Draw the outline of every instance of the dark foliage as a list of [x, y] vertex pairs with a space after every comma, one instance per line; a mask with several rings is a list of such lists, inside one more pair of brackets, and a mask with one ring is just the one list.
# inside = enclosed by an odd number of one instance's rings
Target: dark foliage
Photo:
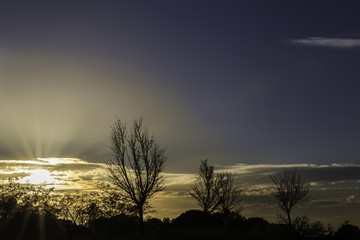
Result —
[[126, 214], [122, 214], [109, 218], [103, 218], [97, 219], [89, 224], [89, 228], [94, 236], [98, 239], [109, 239], [127, 236], [132, 235], [138, 232], [139, 228], [139, 222], [137, 217], [125, 215]]
[[[360, 239], [360, 228], [345, 222], [336, 232], [329, 226], [317, 221], [311, 221], [306, 217], [300, 217], [293, 219], [293, 228], [289, 229], [287, 224], [273, 224], [260, 217], [245, 218], [237, 212], [223, 213], [219, 212], [211, 213], [198, 210], [188, 210], [172, 220], [166, 218], [162, 220], [155, 218], [147, 218], [142, 225], [139, 216], [120, 208], [117, 213], [107, 207], [114, 205], [105, 204], [107, 200], [97, 204], [104, 210], [94, 218], [88, 218], [86, 224], [81, 225], [77, 222], [64, 219], [55, 205], [58, 205], [58, 199], [53, 199], [57, 196], [52, 194], [52, 190], [46, 189], [42, 186], [22, 185], [11, 182], [7, 185], [1, 186], [0, 205], [0, 240], [6, 240], [95, 240], [136, 239], [155, 240], [168, 239], [175, 240], [186, 239], [193, 240], [204, 239], [208, 240], [217, 239], [238, 239], [247, 240], [251, 239], [278, 240], [292, 239], [297, 240], [351, 240]], [[87, 194], [69, 198], [69, 205], [78, 204], [81, 197], [89, 197]], [[93, 208], [84, 207], [80, 212], [84, 211], [84, 217], [92, 214]], [[91, 195], [90, 207], [95, 203], [95, 195]]]
[[[62, 239], [86, 240], [121, 239], [220, 239], [264, 239], [268, 240], [273, 239], [288, 239], [303, 240], [318, 239], [320, 240], [359, 239], [360, 231], [358, 227], [353, 225], [347, 224], [342, 225], [335, 234], [330, 234], [320, 222], [310, 222], [307, 218], [295, 219], [293, 224], [297, 227], [291, 232], [286, 224], [274, 224], [270, 223], [263, 218], [255, 217], [247, 219], [235, 213], [232, 214], [226, 226], [224, 223], [224, 214], [218, 213], [210, 214], [206, 214], [202, 211], [196, 210], [189, 210], [171, 221], [167, 219], [162, 220], [155, 218], [150, 218], [145, 221], [143, 226], [141, 225], [138, 217], [122, 214], [108, 218], [100, 218], [90, 222], [87, 226], [77, 226], [70, 221], [59, 220], [54, 215], [39, 215], [35, 213], [19, 212], [10, 219], [2, 219], [0, 222], [1, 239], [21, 239], [25, 240]], [[145, 234], [141, 234], [142, 229]]]
[[54, 215], [48, 214], [45, 215], [33, 212], [25, 208], [23, 208], [19, 211], [14, 212], [11, 216], [4, 218], [0, 219], [0, 239], [8, 240], [15, 239], [40, 240], [45, 239], [71, 239], [71, 232], [74, 230], [72, 224], [69, 222], [57, 219]]
[[342, 225], [337, 231], [335, 234], [335, 239], [338, 240], [356, 240], [360, 239], [360, 230], [358, 226], [355, 226], [350, 224], [346, 222], [347, 223], [342, 224]]

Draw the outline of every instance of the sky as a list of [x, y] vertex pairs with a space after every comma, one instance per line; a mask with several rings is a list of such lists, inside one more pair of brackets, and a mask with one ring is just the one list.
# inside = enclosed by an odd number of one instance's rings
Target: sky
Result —
[[[304, 166], [304, 173], [313, 184], [315, 198], [304, 209], [317, 218], [326, 215], [315, 203], [332, 209], [336, 204], [338, 211], [332, 217], [342, 221], [347, 218], [360, 224], [360, 219], [352, 213], [359, 208], [360, 125], [359, 62], [360, 58], [359, 3], [355, 1], [153, 1], [81, 1], [2, 1], [0, 11], [0, 142], [1, 175], [14, 174], [26, 182], [32, 174], [30, 170], [50, 165], [69, 164], [76, 179], [101, 180], [95, 173], [109, 157], [109, 130], [117, 117], [129, 122], [143, 116], [144, 123], [160, 144], [165, 147], [168, 158], [165, 173], [183, 180], [183, 186], [175, 189], [173, 194], [183, 194], [187, 200], [188, 183], [196, 173], [201, 159], [208, 159], [219, 171], [254, 166], [246, 176], [236, 172], [243, 185], [250, 189], [258, 175], [265, 176], [267, 169]], [[270, 193], [259, 190], [245, 201], [244, 215], [262, 214], [256, 209]], [[189, 199], [177, 207], [165, 205], [165, 192], [159, 200], [174, 216], [187, 207], [195, 208], [196, 204]], [[41, 176], [65, 174], [47, 166]], [[39, 159], [52, 159], [64, 161], [55, 163], [38, 164]], [[269, 179], [264, 178], [262, 184], [269, 184]]]

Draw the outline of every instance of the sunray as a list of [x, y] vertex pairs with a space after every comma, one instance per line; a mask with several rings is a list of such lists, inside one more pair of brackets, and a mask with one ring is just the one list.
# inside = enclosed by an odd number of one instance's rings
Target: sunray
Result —
[[46, 225], [45, 216], [41, 214], [39, 214], [38, 219], [38, 226], [39, 236], [39, 240], [45, 240], [46, 238]]
[[30, 214], [30, 209], [26, 209], [24, 214], [23, 219], [20, 230], [19, 231], [18, 239], [23, 239], [24, 232], [25, 232], [30, 218], [31, 212]]

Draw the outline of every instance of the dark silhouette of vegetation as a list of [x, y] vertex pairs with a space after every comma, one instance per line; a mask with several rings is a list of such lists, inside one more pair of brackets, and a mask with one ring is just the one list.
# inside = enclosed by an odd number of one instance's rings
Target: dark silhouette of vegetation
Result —
[[190, 195], [195, 198], [198, 203], [202, 209], [206, 213], [211, 213], [217, 209], [219, 205], [219, 196], [220, 182], [216, 177], [214, 171], [214, 167], [208, 164], [208, 160], [202, 160], [199, 169], [199, 175], [197, 176], [196, 183], [192, 184], [191, 187], [192, 191], [190, 191]]
[[228, 173], [224, 173], [214, 174], [214, 167], [208, 164], [208, 160], [202, 160], [200, 166], [198, 175], [195, 183], [191, 185], [190, 195], [195, 198], [202, 209], [206, 213], [212, 213], [217, 210], [226, 215], [233, 211], [239, 212], [241, 209], [242, 198], [241, 195], [241, 190], [236, 183], [234, 178], [232, 174]]
[[274, 175], [269, 176], [272, 181], [274, 185], [276, 190], [273, 194], [277, 201], [281, 209], [286, 213], [287, 219], [287, 223], [291, 228], [292, 224], [291, 215], [291, 211], [294, 206], [307, 200], [307, 196], [309, 192], [309, 185], [304, 182], [300, 174], [295, 170], [290, 171], [286, 169]]
[[192, 185], [190, 194], [197, 200], [203, 210], [187, 210], [174, 219], [164, 218], [163, 220], [149, 217], [144, 220], [143, 215], [148, 205], [149, 198], [164, 188], [164, 180], [161, 174], [166, 158], [164, 149], [160, 148], [144, 128], [141, 119], [134, 122], [133, 128], [128, 132], [125, 124], [118, 119], [112, 129], [112, 158], [107, 165], [108, 174], [115, 187], [102, 183], [96, 191], [58, 191], [43, 184], [22, 184], [12, 181], [0, 186], [0, 240], [112, 240], [116, 239], [129, 240], [139, 239], [152, 240], [163, 240], [234, 239], [251, 240], [255, 239], [272, 240], [360, 240], [360, 228], [345, 222], [335, 231], [331, 225], [325, 225], [319, 221], [311, 221], [305, 216], [291, 219], [290, 212], [295, 205], [306, 200], [309, 190], [309, 185], [305, 183], [297, 172], [286, 170], [270, 177], [276, 188], [274, 195], [287, 216], [285, 223], [271, 223], [260, 217], [246, 218], [240, 214], [242, 204], [241, 191], [232, 174], [228, 173], [214, 173], [214, 167], [208, 164], [207, 160], [201, 161], [197, 181]]
[[64, 230], [65, 222], [62, 222], [56, 218], [57, 209], [53, 201], [54, 188], [47, 188], [43, 185], [22, 184], [11, 181], [6, 184], [0, 185], [0, 238], [3, 239], [53, 239], [65, 239], [67, 234]]
[[46, 214], [55, 212], [55, 208], [50, 204], [53, 193], [54, 188], [47, 188], [43, 185], [26, 184], [22, 184], [12, 181], [7, 182], [9, 183], [0, 186], [0, 218], [2, 219], [6, 218], [10, 218], [16, 212], [22, 211], [25, 209], [29, 212], [39, 214]]
[[[0, 186], [0, 239], [13, 240], [43, 240], [48, 239], [55, 240], [66, 239], [73, 240], [152, 239], [195, 239], [241, 239], [248, 240], [252, 239], [279, 240], [291, 239], [300, 240], [343, 240], [360, 239], [360, 228], [346, 222], [335, 231], [332, 227], [317, 221], [312, 222], [306, 217], [298, 217], [293, 220], [293, 228], [291, 232], [286, 224], [270, 223], [264, 219], [259, 217], [246, 218], [237, 212], [223, 213], [219, 211], [210, 213], [198, 210], [188, 210], [172, 220], [166, 218], [162, 220], [155, 218], [148, 218], [141, 224], [138, 216], [131, 211], [132, 206], [123, 207], [127, 205], [120, 199], [112, 199], [116, 201], [120, 201], [120, 205], [107, 204], [106, 198], [119, 195], [111, 189], [107, 188], [99, 193], [65, 193], [61, 194], [43, 185], [22, 184], [14, 182], [10, 182]], [[58, 203], [64, 200], [64, 194], [68, 205], [79, 205], [83, 207], [75, 208], [74, 212], [81, 211], [85, 219], [80, 221], [66, 220]], [[143, 227], [146, 235], [140, 234]], [[228, 222], [222, 221], [226, 215]], [[94, 208], [98, 209], [96, 214], [94, 214]]]
[[360, 239], [360, 230], [358, 226], [351, 225], [347, 220], [345, 223], [343, 223], [334, 235], [336, 240], [353, 240]]
[[218, 208], [221, 213], [228, 214], [231, 212], [240, 212], [242, 208], [242, 204], [243, 198], [242, 200], [241, 193], [242, 191], [237, 184], [233, 175], [229, 173], [220, 173], [217, 175], [220, 187], [219, 190], [219, 201]]
[[118, 118], [112, 127], [111, 136], [111, 149], [112, 157], [107, 163], [107, 172], [111, 182], [119, 188], [121, 196], [135, 206], [141, 223], [143, 222], [143, 215], [148, 206], [149, 199], [155, 194], [164, 189], [164, 179], [161, 173], [164, 168], [164, 164], [166, 160], [165, 149], [160, 147], [144, 127], [142, 119], [136, 120], [133, 123], [132, 129], [128, 131], [126, 124]]
[[87, 226], [91, 222], [101, 218], [110, 218], [121, 214], [134, 215], [134, 206], [129, 203], [126, 203], [124, 199], [119, 195], [118, 191], [111, 189], [109, 185], [102, 184], [99, 188], [101, 189], [97, 191], [80, 191], [58, 194], [54, 200], [56, 200], [57, 211], [56, 215], [61, 219], [72, 222], [75, 226]]
[[322, 222], [318, 221], [311, 222], [309, 218], [305, 216], [301, 216], [303, 217], [297, 217], [293, 220], [293, 224], [295, 231], [297, 235], [304, 239], [327, 239], [334, 236], [334, 230], [332, 226], [331, 225], [327, 225], [325, 226]]

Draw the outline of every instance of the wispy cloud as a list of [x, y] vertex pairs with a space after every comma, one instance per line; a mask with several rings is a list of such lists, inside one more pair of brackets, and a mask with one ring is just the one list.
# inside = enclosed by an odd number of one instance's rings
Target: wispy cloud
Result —
[[295, 39], [291, 39], [290, 42], [294, 44], [309, 46], [319, 47], [338, 48], [355, 48], [360, 47], [360, 39], [356, 38], [338, 38], [318, 37], [308, 37], [310, 38]]
[[[246, 164], [240, 163], [232, 165], [215, 165], [216, 172], [231, 172], [235, 176], [243, 191], [244, 203], [244, 209], [243, 214], [248, 217], [253, 216], [261, 216], [276, 222], [276, 214], [280, 213], [277, 204], [272, 195], [273, 185], [268, 176], [284, 169], [292, 169], [296, 168], [306, 181], [310, 183], [311, 194], [311, 200], [302, 205], [298, 210], [298, 214], [306, 214], [310, 217], [315, 218], [323, 217], [323, 221], [337, 224], [346, 219], [350, 219], [355, 223], [360, 222], [359, 218], [352, 209], [360, 209], [360, 195], [359, 191], [360, 175], [360, 164], [342, 163], [336, 163], [323, 165], [306, 163], [292, 164]], [[47, 184], [63, 190], [83, 189], [88, 190], [97, 188], [97, 184], [108, 179], [104, 173], [105, 165], [101, 163], [92, 163], [76, 158], [42, 158], [31, 160], [0, 160], [0, 183], [10, 178], [23, 182], [41, 183], [46, 180]], [[157, 209], [156, 217], [177, 217], [181, 212], [198, 207], [195, 200], [189, 194], [191, 184], [195, 181], [197, 173], [163, 173], [166, 180], [166, 189], [154, 197], [152, 204]], [[346, 211], [349, 213], [342, 217], [330, 218]], [[328, 208], [332, 208], [332, 213], [328, 213]]]

